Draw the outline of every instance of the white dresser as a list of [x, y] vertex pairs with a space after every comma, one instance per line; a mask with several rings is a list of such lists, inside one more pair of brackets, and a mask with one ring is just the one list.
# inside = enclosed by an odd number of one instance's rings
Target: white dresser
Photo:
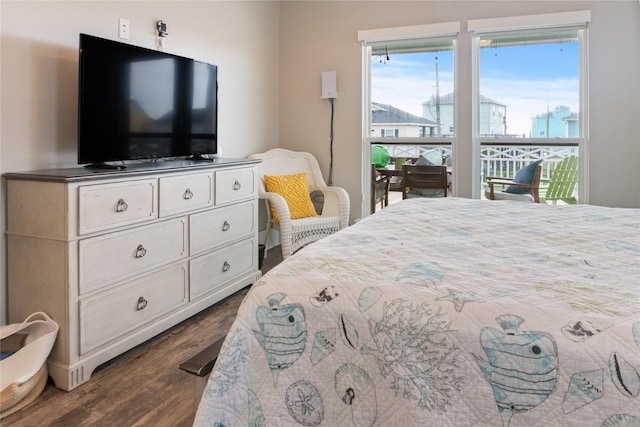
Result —
[[124, 171], [94, 171], [81, 168], [4, 174], [7, 185], [8, 299], [9, 322], [20, 322], [34, 311], [45, 311], [60, 325], [60, 331], [47, 365], [58, 389], [71, 390], [87, 381], [96, 367], [254, 282], [261, 276], [258, 267], [258, 178], [255, 160], [217, 159], [214, 163], [183, 161], [172, 161], [131, 167]]

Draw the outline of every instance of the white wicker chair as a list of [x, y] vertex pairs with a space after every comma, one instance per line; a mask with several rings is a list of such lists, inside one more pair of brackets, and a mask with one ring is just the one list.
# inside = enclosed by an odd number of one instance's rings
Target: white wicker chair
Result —
[[[326, 186], [316, 159], [312, 154], [304, 152], [296, 152], [284, 149], [273, 149], [266, 152], [252, 155], [248, 158], [263, 160], [258, 166], [260, 177], [259, 197], [266, 202], [268, 220], [267, 224], [265, 245], [267, 245], [271, 229], [279, 229], [283, 259], [288, 257], [293, 253], [304, 246], [336, 232], [348, 226], [350, 205], [348, 193], [342, 188]], [[321, 191], [324, 196], [324, 203], [322, 213], [315, 217], [296, 219], [291, 219], [287, 204], [283, 197], [276, 193], [267, 192], [263, 175], [288, 175], [305, 172], [310, 192]], [[273, 204], [280, 218], [280, 224], [275, 223], [272, 217], [269, 203]]]

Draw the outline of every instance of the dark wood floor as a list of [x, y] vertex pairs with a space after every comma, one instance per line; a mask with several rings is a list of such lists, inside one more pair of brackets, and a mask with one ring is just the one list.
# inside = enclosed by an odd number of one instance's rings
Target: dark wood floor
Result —
[[[195, 415], [194, 396], [194, 377], [178, 368], [181, 363], [226, 334], [234, 319], [239, 305], [250, 288], [246, 288], [96, 369], [89, 382], [70, 392], [65, 392], [55, 388], [50, 379], [45, 389], [35, 402], [19, 411], [1, 420], [0, 426], [61, 426], [109, 426], [191, 426]], [[281, 261], [280, 246], [269, 250], [262, 269], [263, 274]]]

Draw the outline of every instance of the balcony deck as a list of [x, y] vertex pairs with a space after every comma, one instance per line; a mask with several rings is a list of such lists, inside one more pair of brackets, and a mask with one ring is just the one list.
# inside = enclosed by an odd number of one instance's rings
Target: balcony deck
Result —
[[[578, 155], [578, 146], [570, 144], [562, 145], [561, 144], [527, 145], [519, 146], [515, 144], [483, 144], [481, 150], [481, 187], [486, 187], [485, 177], [489, 176], [500, 177], [511, 179], [520, 168], [533, 161], [543, 159], [542, 167], [540, 196], [544, 198], [548, 184], [556, 167], [565, 157]], [[391, 158], [415, 158], [428, 153], [433, 157], [436, 153], [444, 161], [451, 158], [452, 153], [451, 144], [437, 143], [433, 144], [402, 142], [404, 143], [388, 143], [384, 141], [378, 140], [370, 144], [384, 146], [388, 150]], [[397, 193], [398, 197], [391, 191], [390, 198], [390, 204], [401, 199], [401, 194]], [[578, 200], [578, 185], [576, 185], [573, 192], [573, 197]], [[484, 198], [484, 191], [480, 191], [481, 197]]]

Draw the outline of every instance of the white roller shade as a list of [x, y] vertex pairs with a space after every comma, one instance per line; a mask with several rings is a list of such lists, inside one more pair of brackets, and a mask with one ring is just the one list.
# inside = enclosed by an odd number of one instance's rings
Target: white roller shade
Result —
[[446, 36], [457, 35], [460, 31], [460, 22], [450, 22], [448, 23], [430, 24], [413, 26], [397, 27], [378, 29], [364, 30], [358, 31], [358, 40], [362, 42], [369, 43], [381, 41], [402, 40], [417, 38], [422, 38], [438, 36]]
[[576, 11], [572, 12], [545, 14], [498, 18], [469, 20], [467, 24], [468, 31], [478, 33], [502, 31], [511, 31], [525, 29], [530, 30], [537, 27], [538, 29], [571, 26], [585, 25], [590, 22], [591, 15], [590, 11]]

